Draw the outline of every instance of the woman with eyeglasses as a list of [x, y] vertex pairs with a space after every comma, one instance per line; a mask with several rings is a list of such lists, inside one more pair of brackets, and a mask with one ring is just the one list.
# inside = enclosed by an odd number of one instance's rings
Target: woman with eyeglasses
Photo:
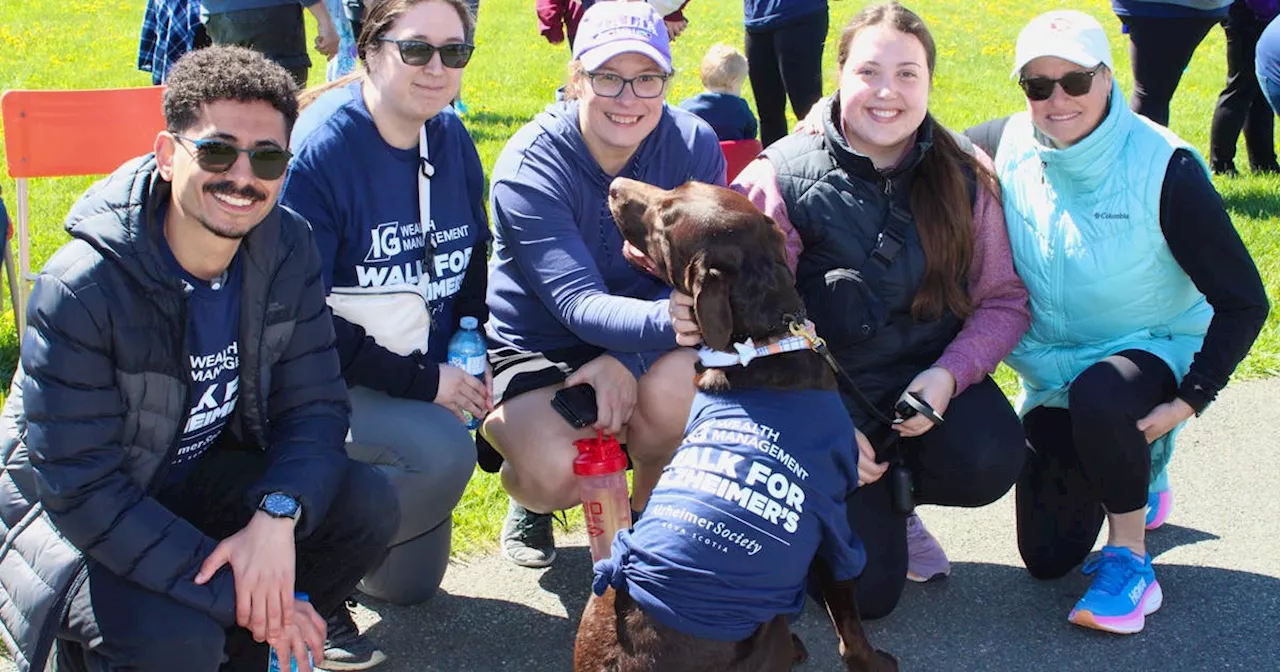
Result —
[[[360, 591], [397, 604], [414, 604], [432, 597], [447, 567], [452, 513], [475, 466], [475, 447], [465, 424], [467, 414], [479, 418], [490, 410], [487, 369], [480, 378], [445, 362], [449, 341], [465, 317], [484, 322], [489, 231], [483, 201], [484, 177], [473, 139], [448, 106], [455, 97], [473, 48], [466, 40], [473, 19], [464, 0], [377, 0], [367, 4], [358, 50], [361, 70], [309, 94], [291, 139], [295, 153], [281, 201], [310, 220], [320, 252], [342, 367], [352, 407], [348, 454], [385, 469], [400, 498], [402, 520], [385, 562], [361, 581]], [[330, 617], [328, 662], [352, 670], [382, 656], [356, 635], [348, 612]]]
[[[927, 582], [951, 573], [946, 554], [911, 509], [914, 504], [975, 507], [996, 501], [1011, 488], [1024, 462], [1025, 446], [1015, 412], [990, 375], [1020, 337], [1029, 323], [1026, 293], [1012, 266], [996, 182], [987, 157], [928, 113], [937, 53], [932, 35], [919, 16], [895, 2], [867, 6], [851, 19], [838, 40], [838, 91], [817, 105], [802, 129], [773, 144], [733, 182], [783, 230], [798, 289], [816, 329], [849, 377], [840, 383], [845, 405], [857, 429], [859, 485], [847, 500], [849, 522], [866, 549], [866, 566], [858, 585], [858, 602], [863, 617], [881, 618], [895, 609], [908, 581]], [[919, 399], [930, 405], [933, 414], [912, 412]]]
[[[492, 172], [491, 207], [495, 228], [494, 258], [488, 296], [490, 357], [494, 368], [493, 409], [478, 432], [481, 468], [500, 470], [503, 484], [513, 499], [501, 537], [505, 556], [517, 565], [544, 567], [556, 558], [550, 514], [580, 504], [572, 463], [577, 453], [573, 441], [605, 431], [625, 440], [634, 467], [633, 510], [640, 511], [683, 433], [693, 397], [694, 353], [678, 347], [666, 284], [628, 262], [622, 239], [606, 203], [613, 178], [626, 177], [668, 189], [692, 180], [724, 185], [725, 163], [713, 130], [695, 116], [663, 102], [672, 69], [668, 34], [662, 17], [645, 2], [598, 2], [584, 13], [576, 35], [565, 102], [553, 104], [511, 137]], [[581, 430], [571, 426], [550, 405], [556, 391], [585, 382], [593, 387], [597, 421]]]
[[1162, 596], [1145, 543], [1146, 531], [1164, 523], [1173, 502], [1164, 473], [1177, 431], [1193, 415], [1201, 413], [1227, 381], [1261, 329], [1268, 312], [1267, 299], [1256, 268], [1213, 187], [1202, 155], [1167, 129], [1131, 111], [1113, 77], [1111, 52], [1104, 29], [1091, 16], [1075, 11], [1053, 11], [1031, 20], [1017, 39], [1014, 73], [1027, 98], [1027, 111], [971, 129], [968, 134], [994, 156], [1016, 266], [1030, 293], [1033, 323], [1006, 361], [1023, 378], [1020, 407], [1031, 460], [1018, 481], [1016, 503], [1019, 552], [1032, 576], [1044, 579], [1062, 577], [1087, 557], [1105, 520], [1109, 535], [1100, 555], [1084, 565], [1094, 582], [1068, 615], [1072, 623], [1119, 634], [1142, 631], [1146, 616], [1161, 606]]

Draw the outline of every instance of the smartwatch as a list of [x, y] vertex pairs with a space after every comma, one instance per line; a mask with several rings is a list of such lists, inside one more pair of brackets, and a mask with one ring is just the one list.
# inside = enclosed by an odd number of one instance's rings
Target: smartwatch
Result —
[[301, 507], [297, 500], [283, 492], [274, 492], [265, 495], [258, 506], [258, 510], [262, 511], [274, 518], [290, 518], [296, 520], [300, 517]]

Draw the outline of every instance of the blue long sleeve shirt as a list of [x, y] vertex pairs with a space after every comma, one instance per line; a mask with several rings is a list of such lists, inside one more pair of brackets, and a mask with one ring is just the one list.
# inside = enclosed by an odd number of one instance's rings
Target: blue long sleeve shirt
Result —
[[[607, 207], [608, 186], [615, 176], [607, 174], [592, 157], [579, 130], [577, 102], [553, 104], [513, 136], [497, 160], [491, 176], [491, 212], [494, 224], [494, 245], [487, 299], [490, 315], [486, 330], [491, 344], [508, 345], [526, 351], [541, 352], [590, 344], [607, 350], [639, 377], [654, 357], [675, 347], [675, 338], [667, 308], [668, 287], [658, 279], [632, 266], [622, 255], [623, 239]], [[714, 132], [695, 115], [666, 105], [659, 123], [618, 174], [669, 190], [691, 180], [725, 185], [725, 162]]]

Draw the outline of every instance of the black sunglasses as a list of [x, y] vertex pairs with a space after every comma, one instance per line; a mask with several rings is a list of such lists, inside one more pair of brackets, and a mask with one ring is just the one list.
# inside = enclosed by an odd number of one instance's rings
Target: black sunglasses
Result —
[[436, 52], [440, 53], [442, 65], [449, 68], [457, 69], [464, 68], [468, 63], [475, 49], [474, 45], [463, 43], [454, 43], [438, 46], [419, 40], [398, 40], [382, 37], [378, 41], [396, 44], [402, 60], [406, 65], [415, 66], [425, 66], [430, 62]]
[[1068, 96], [1075, 97], [1087, 94], [1091, 89], [1094, 76], [1102, 69], [1100, 64], [1089, 70], [1074, 71], [1056, 79], [1041, 76], [1019, 79], [1019, 84], [1028, 99], [1035, 101], [1047, 100], [1052, 96], [1055, 84], [1060, 84], [1063, 90]]
[[225, 173], [233, 167], [241, 152], [248, 156], [253, 174], [260, 179], [269, 181], [279, 179], [285, 172], [292, 154], [287, 150], [277, 147], [266, 147], [250, 149], [242, 149], [220, 139], [193, 139], [178, 135], [170, 131], [171, 135], [178, 140], [192, 143], [196, 149], [192, 154], [201, 168], [212, 173]]

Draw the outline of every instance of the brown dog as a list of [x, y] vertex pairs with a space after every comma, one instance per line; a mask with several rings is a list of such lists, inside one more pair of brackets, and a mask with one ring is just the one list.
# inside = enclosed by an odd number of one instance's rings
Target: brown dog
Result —
[[[695, 318], [709, 349], [733, 353], [733, 343], [748, 339], [763, 344], [787, 335], [791, 322], [803, 319], [803, 307], [785, 260], [782, 235], [771, 220], [759, 212], [746, 198], [728, 189], [692, 182], [670, 191], [619, 178], [611, 185], [609, 203], [613, 216], [627, 242], [644, 256], [650, 270], [681, 292], [694, 296]], [[620, 589], [609, 588], [600, 596], [592, 595], [582, 617], [575, 646], [576, 672], [784, 671], [807, 656], [801, 643], [790, 634], [785, 614], [778, 614], [739, 642], [697, 637], [669, 626], [646, 613], [623, 585]], [[803, 349], [750, 360], [750, 366], [701, 367], [694, 383], [704, 392], [755, 390], [836, 390], [834, 375], [817, 352]], [[894, 657], [872, 648], [864, 633], [855, 600], [855, 581], [837, 581], [824, 561], [814, 554], [809, 570], [839, 636], [842, 658], [848, 671], [888, 672], [898, 669]]]

